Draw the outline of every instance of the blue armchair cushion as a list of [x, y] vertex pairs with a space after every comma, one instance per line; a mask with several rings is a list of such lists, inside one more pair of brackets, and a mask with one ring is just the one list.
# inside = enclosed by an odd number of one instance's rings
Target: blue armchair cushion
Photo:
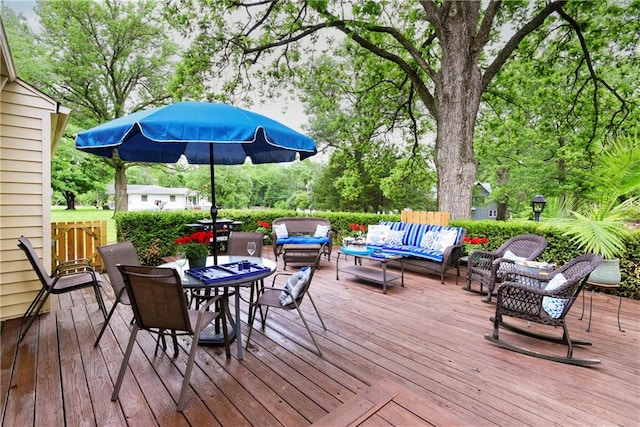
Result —
[[276, 243], [277, 244], [328, 244], [330, 241], [329, 237], [323, 237], [301, 236], [290, 236], [286, 238], [277, 238]]

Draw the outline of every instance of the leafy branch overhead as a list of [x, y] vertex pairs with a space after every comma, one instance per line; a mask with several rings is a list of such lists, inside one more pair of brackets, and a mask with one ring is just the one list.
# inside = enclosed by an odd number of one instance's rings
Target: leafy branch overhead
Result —
[[[184, 58], [189, 81], [195, 81], [198, 88], [208, 88], [210, 97], [220, 96], [222, 87], [235, 89], [237, 96], [245, 98], [254, 89], [262, 96], [271, 96], [278, 86], [303, 86], [306, 74], [323, 55], [336, 56], [339, 45], [348, 46], [346, 57], [354, 59], [350, 73], [357, 75], [356, 65], [365, 52], [375, 57], [380, 68], [377, 82], [392, 82], [405, 97], [397, 105], [411, 100], [411, 106], [396, 109], [406, 117], [397, 123], [416, 121], [413, 138], [425, 145], [430, 141], [417, 130], [419, 123], [434, 122], [436, 130], [433, 164], [437, 172], [438, 210], [451, 212], [453, 218], [468, 218], [471, 213], [473, 187], [476, 181], [477, 161], [474, 152], [474, 132], [482, 99], [496, 77], [511, 60], [521, 43], [535, 35], [543, 34], [548, 42], [558, 46], [574, 43], [574, 37], [562, 37], [558, 31], [563, 24], [568, 24], [582, 47], [582, 55], [571, 58], [577, 70], [585, 66], [589, 71], [594, 85], [603, 83], [591, 61], [589, 41], [583, 37], [582, 25], [591, 13], [600, 12], [608, 6], [567, 0], [529, 3], [493, 1], [423, 1], [356, 2], [349, 7], [340, 1], [282, 1], [212, 3], [192, 0], [169, 0], [165, 10], [167, 18], [186, 36], [191, 35], [193, 42]], [[394, 106], [384, 105], [383, 109], [394, 110]], [[225, 91], [224, 97], [234, 96]]]

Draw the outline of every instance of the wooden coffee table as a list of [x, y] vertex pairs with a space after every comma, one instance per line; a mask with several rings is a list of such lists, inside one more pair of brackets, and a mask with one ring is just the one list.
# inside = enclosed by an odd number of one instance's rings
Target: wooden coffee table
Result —
[[[339, 280], [339, 272], [351, 274], [363, 280], [382, 285], [383, 293], [387, 294], [387, 286], [393, 286], [395, 280], [400, 279], [401, 287], [404, 287], [404, 270], [402, 261], [403, 257], [401, 256], [382, 253], [373, 253], [353, 251], [346, 248], [341, 248], [338, 252], [336, 263], [336, 280]], [[387, 263], [390, 261], [399, 261], [401, 269], [400, 273], [387, 272]], [[340, 255], [344, 255], [345, 259], [348, 254], [354, 257], [354, 264], [341, 267], [340, 269], [339, 265]], [[380, 269], [373, 266], [362, 266], [362, 258], [380, 263]]]
[[322, 244], [283, 244], [283, 254], [284, 268], [285, 270], [288, 263], [306, 263], [315, 262], [319, 253], [322, 249]]

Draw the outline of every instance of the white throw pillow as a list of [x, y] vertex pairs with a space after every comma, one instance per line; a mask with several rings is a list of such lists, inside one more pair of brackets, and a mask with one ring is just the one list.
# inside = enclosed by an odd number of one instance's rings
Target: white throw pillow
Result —
[[436, 241], [437, 233], [433, 231], [428, 231], [426, 232], [425, 232], [422, 238], [420, 245], [421, 248], [427, 249], [431, 249], [435, 241]]
[[[569, 299], [549, 297], [543, 297], [542, 306], [544, 310], [548, 313], [551, 318], [558, 318], [561, 316], [564, 309]], [[556, 289], [560, 287], [565, 284], [567, 280], [563, 274], [559, 273], [554, 276], [548, 283], [544, 289], [550, 291]]]
[[292, 303], [300, 294], [300, 293], [309, 280], [310, 279], [311, 267], [303, 267], [297, 272], [290, 276], [286, 283], [284, 288], [288, 291], [282, 291], [279, 297], [280, 302], [282, 306], [285, 306]]
[[386, 242], [387, 236], [390, 230], [390, 226], [386, 225], [369, 225], [366, 238], [366, 243], [374, 245], [382, 245]]
[[315, 238], [320, 238], [327, 237], [330, 229], [330, 226], [318, 224], [316, 228], [315, 232], [313, 236]]
[[402, 245], [402, 240], [404, 236], [405, 232], [404, 230], [390, 230], [387, 236], [386, 243], [386, 245]]
[[521, 257], [517, 256], [512, 252], [509, 250], [507, 250], [503, 256], [503, 258], [514, 261], [525, 261], [526, 259], [526, 257]]
[[288, 231], [286, 227], [286, 224], [282, 223], [283, 224], [275, 224], [273, 225], [273, 229], [276, 234], [277, 239], [283, 238], [287, 238], [288, 236]]
[[458, 234], [456, 230], [442, 230], [438, 232], [436, 237], [430, 248], [432, 250], [443, 252], [448, 247], [454, 245]]

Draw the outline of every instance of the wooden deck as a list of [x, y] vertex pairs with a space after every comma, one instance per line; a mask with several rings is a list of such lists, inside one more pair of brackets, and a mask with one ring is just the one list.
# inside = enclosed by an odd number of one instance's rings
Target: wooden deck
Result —
[[[587, 319], [579, 321], [581, 301], [577, 302], [569, 316], [571, 337], [592, 340], [593, 346], [575, 348], [574, 357], [600, 358], [603, 363], [592, 369], [539, 360], [496, 347], [482, 337], [491, 331], [494, 306], [482, 302], [479, 295], [463, 291], [451, 276], [443, 286], [436, 275], [424, 276], [406, 272], [405, 287], [395, 286], [382, 295], [381, 287], [360, 282], [346, 275], [335, 281], [335, 252], [331, 263], [324, 258], [310, 290], [328, 328], [324, 332], [308, 301], [302, 306], [325, 356], [319, 357], [295, 313], [272, 312], [263, 333], [257, 323], [250, 349], [239, 362], [234, 351], [228, 361], [219, 347], [203, 347], [199, 349], [184, 413], [175, 412], [190, 339], [179, 340], [182, 348], [176, 359], [171, 349], [154, 357], [155, 337], [141, 331], [117, 403], [109, 400], [129, 335], [130, 308], [122, 305], [113, 317], [99, 347], [92, 346], [103, 320], [91, 291], [56, 297], [52, 312], [41, 316], [22, 343], [16, 344], [20, 320], [3, 322], [1, 336], [0, 418], [3, 426], [153, 425], [300, 426], [312, 424], [347, 402], [362, 401], [381, 385], [399, 384], [405, 392], [392, 394], [361, 420], [364, 425], [436, 425], [567, 426], [640, 425], [640, 301], [623, 300], [621, 320], [624, 332], [618, 332], [616, 321], [617, 297], [595, 294], [593, 327], [586, 333]], [[566, 354], [566, 347], [524, 339], [504, 330], [500, 337], [537, 350]], [[249, 327], [243, 321], [242, 332], [245, 339]], [[106, 286], [110, 299], [114, 299], [110, 287]]]

